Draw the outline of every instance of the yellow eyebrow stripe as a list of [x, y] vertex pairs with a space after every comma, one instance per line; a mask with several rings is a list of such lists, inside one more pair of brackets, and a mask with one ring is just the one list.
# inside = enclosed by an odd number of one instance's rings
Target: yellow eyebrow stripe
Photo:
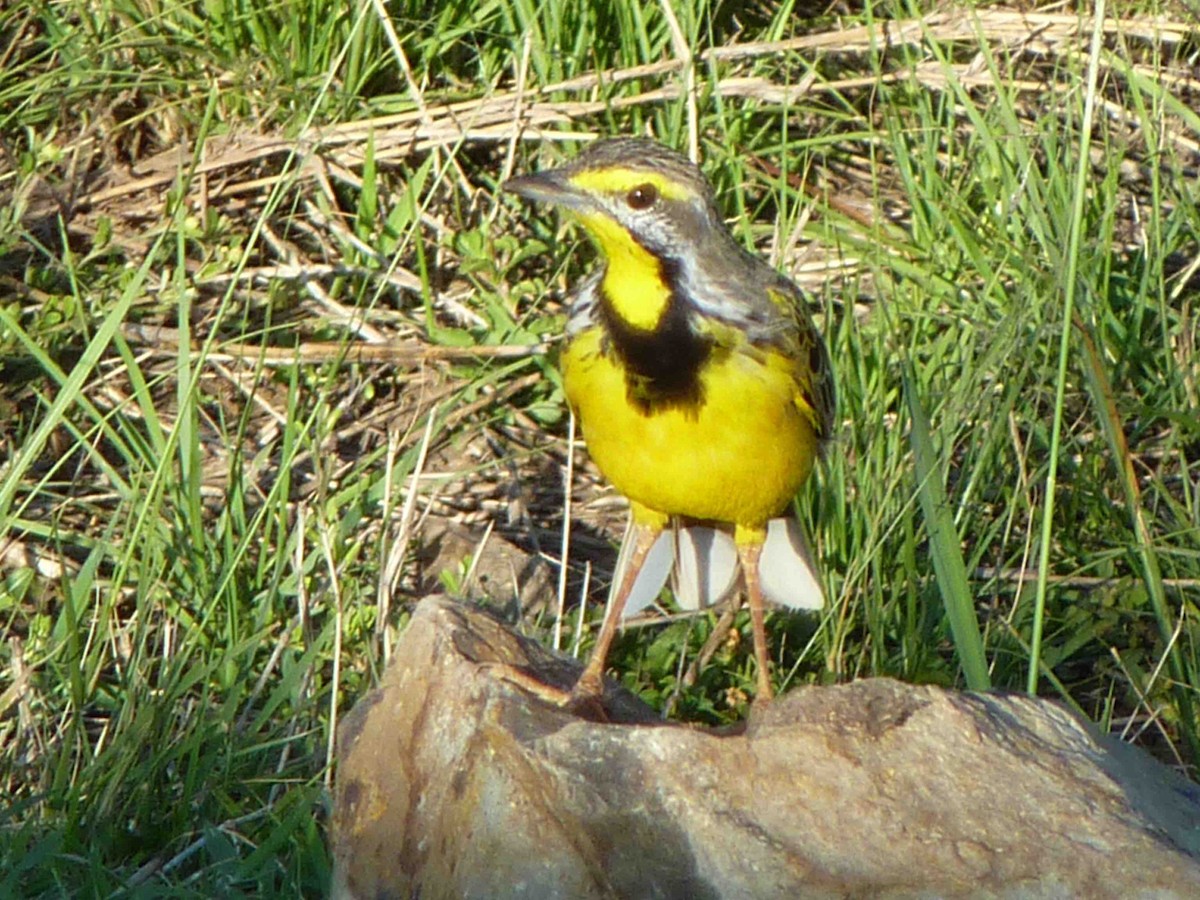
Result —
[[662, 197], [672, 200], [690, 201], [696, 197], [695, 192], [687, 185], [679, 181], [670, 179], [656, 172], [617, 166], [583, 170], [570, 177], [569, 182], [572, 186], [590, 193], [623, 194], [640, 185], [649, 184], [653, 185]]

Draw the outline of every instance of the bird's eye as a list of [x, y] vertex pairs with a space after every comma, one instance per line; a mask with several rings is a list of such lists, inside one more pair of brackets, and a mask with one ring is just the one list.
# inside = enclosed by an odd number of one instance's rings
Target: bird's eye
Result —
[[649, 183], [644, 183], [631, 189], [626, 196], [626, 203], [631, 209], [640, 211], [648, 209], [656, 203], [659, 193], [656, 187]]

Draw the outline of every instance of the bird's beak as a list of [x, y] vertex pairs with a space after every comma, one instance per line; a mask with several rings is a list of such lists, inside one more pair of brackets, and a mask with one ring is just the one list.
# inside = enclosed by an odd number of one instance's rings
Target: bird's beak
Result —
[[546, 203], [573, 209], [587, 205], [588, 199], [587, 195], [570, 185], [559, 169], [534, 174], [515, 177], [503, 183], [501, 189], [518, 195], [530, 201]]

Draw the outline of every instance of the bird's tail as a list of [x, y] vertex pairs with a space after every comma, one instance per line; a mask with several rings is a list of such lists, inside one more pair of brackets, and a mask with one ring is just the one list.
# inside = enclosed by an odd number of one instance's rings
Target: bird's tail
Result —
[[[624, 610], [625, 617], [634, 614], [655, 602], [670, 577], [677, 604], [684, 609], [696, 609], [716, 604], [727, 598], [737, 584], [738, 555], [732, 532], [707, 525], [686, 524], [667, 529], [658, 537], [635, 581]], [[792, 609], [820, 609], [825, 603], [824, 593], [803, 528], [795, 518], [788, 516], [770, 520], [759, 566], [760, 583], [766, 600]], [[627, 576], [636, 526], [631, 522], [627, 527], [618, 558], [609, 602]]]

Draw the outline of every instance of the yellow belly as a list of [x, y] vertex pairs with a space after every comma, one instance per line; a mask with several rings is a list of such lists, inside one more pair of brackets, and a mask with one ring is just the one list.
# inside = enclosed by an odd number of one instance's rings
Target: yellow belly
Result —
[[600, 329], [591, 329], [575, 337], [564, 351], [562, 365], [566, 394], [577, 416], [593, 460], [618, 491], [632, 501], [643, 519], [679, 516], [720, 521], [757, 529], [784, 510], [811, 472], [818, 443], [809, 416], [787, 361], [774, 355], [762, 360], [732, 351], [713, 357], [701, 372], [702, 402], [645, 411], [628, 400], [625, 374], [612, 358], [600, 354]]

